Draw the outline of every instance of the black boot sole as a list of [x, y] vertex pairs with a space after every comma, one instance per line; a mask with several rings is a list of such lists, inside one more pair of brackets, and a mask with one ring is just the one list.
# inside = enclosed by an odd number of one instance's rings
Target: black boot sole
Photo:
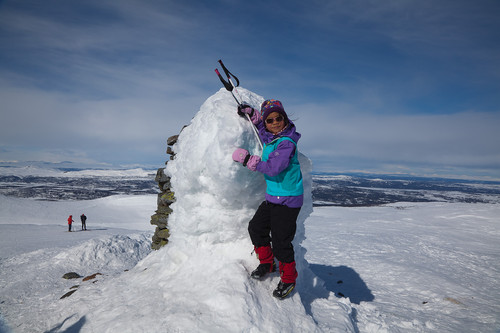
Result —
[[283, 292], [283, 294], [282, 294], [277, 290], [273, 291], [273, 296], [279, 299], [283, 299], [287, 297], [287, 296], [291, 294], [291, 292], [295, 289], [295, 285], [291, 285], [290, 287]]

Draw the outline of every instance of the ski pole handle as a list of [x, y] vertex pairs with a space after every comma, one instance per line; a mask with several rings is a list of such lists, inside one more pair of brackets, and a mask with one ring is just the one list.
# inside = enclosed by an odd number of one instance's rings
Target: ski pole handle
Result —
[[238, 87], [239, 86], [239, 82], [238, 78], [227, 69], [223, 63], [221, 59], [219, 59], [218, 62], [219, 62], [227, 77], [229, 82], [231, 82], [231, 75], [236, 81], [236, 85], [234, 85], [234, 87]]
[[[225, 66], [222, 61], [222, 60], [217, 61], [219, 62], [223, 70], [227, 77], [227, 81], [223, 78], [218, 69], [215, 69], [215, 71], [220, 80], [224, 86], [231, 94], [238, 105], [240, 106], [242, 105], [238, 100], [234, 94], [233, 92], [233, 88], [239, 96], [239, 92], [235, 89], [238, 85], [239, 87], [239, 82], [238, 78], [231, 73], [229, 71]], [[263, 150], [263, 144], [258, 134], [256, 129], [251, 120], [249, 115], [247, 113], [246, 116], [249, 122], [255, 136], [262, 150]], [[232, 76], [236, 81], [236, 85], [234, 85], [231, 79]]]
[[215, 69], [215, 71], [219, 78], [222, 83], [226, 89], [227, 90], [231, 92], [232, 92], [233, 88], [233, 85], [231, 84], [223, 78], [218, 70], [219, 69]]
[[[227, 87], [225, 88], [231, 92], [238, 105], [241, 105], [236, 96], [232, 92], [234, 88], [234, 90], [238, 96], [241, 101], [242, 99], [239, 93], [236, 88], [237, 87], [239, 86], [239, 81], [237, 77], [229, 71], [225, 65], [223, 63], [221, 59], [218, 60], [218, 61], [223, 69], [223, 70], [227, 77], [227, 81], [223, 81], [228, 83], [232, 86], [230, 91]], [[236, 85], [234, 84], [232, 79], [230, 78], [233, 77], [236, 81]], [[221, 78], [221, 76], [218, 77]]]
[[241, 104], [233, 93], [232, 91], [233, 91], [234, 86], [232, 83], [231, 79], [228, 77], [229, 82], [225, 80], [224, 79], [221, 75], [217, 68], [215, 71], [219, 78], [222, 83], [226, 89], [227, 90], [230, 92], [237, 103], [238, 105], [242, 105]]

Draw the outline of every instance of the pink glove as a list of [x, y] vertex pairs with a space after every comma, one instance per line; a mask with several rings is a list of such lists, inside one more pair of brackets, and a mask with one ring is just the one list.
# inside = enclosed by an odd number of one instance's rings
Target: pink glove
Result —
[[254, 109], [249, 105], [245, 102], [243, 102], [243, 103], [239, 105], [237, 109], [240, 116], [245, 116], [245, 114], [248, 114], [250, 116], [254, 113]]
[[256, 171], [257, 164], [262, 160], [259, 156], [252, 155], [251, 156], [247, 150], [241, 148], [237, 148], [233, 153], [232, 156], [233, 160], [242, 164], [252, 171]]
[[258, 112], [254, 112], [251, 116], [250, 118], [251, 122], [255, 125], [258, 125], [261, 120], [260, 114]]
[[257, 165], [259, 162], [260, 164], [261, 159], [259, 156], [253, 155], [249, 157], [249, 159], [246, 166], [248, 166], [246, 167], [252, 171], [256, 171]]
[[254, 125], [256, 125], [261, 121], [259, 112], [257, 112], [250, 106], [244, 102], [240, 105], [238, 107], [238, 114], [244, 118], [248, 117], [245, 115], [248, 115], [251, 121]]
[[244, 149], [240, 148], [238, 148], [233, 152], [232, 156], [233, 160], [240, 163], [244, 164], [245, 167], [246, 165], [246, 163], [250, 157], [250, 155], [248, 151]]

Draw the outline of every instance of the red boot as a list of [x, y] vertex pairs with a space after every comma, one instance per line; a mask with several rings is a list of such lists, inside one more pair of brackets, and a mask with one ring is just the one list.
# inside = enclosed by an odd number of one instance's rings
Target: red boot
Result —
[[298, 274], [296, 270], [296, 266], [295, 262], [285, 263], [279, 262], [279, 266], [281, 279], [277, 287], [273, 292], [273, 296], [280, 299], [286, 298], [292, 292], [295, 287]]
[[274, 261], [274, 256], [270, 245], [266, 246], [258, 247], [254, 247], [256, 255], [259, 260], [261, 264], [266, 263], [273, 263]]
[[265, 246], [263, 247], [255, 247], [255, 251], [260, 262], [259, 266], [251, 273], [251, 277], [256, 279], [260, 279], [264, 277], [268, 273], [276, 271], [276, 265], [274, 260], [274, 256], [272, 250], [270, 246]]
[[296, 270], [296, 264], [294, 260], [293, 262], [289, 263], [285, 263], [279, 262], [279, 266], [280, 274], [282, 282], [287, 284], [289, 283], [293, 283], [295, 284], [298, 274]]

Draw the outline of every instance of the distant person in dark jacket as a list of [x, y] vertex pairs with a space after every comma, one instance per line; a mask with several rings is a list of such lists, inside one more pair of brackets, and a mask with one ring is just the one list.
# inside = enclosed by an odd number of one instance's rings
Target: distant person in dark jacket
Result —
[[68, 231], [71, 232], [72, 222], [74, 222], [72, 218], [72, 215], [70, 215], [68, 219]]
[[86, 227], [86, 221], [87, 217], [83, 214], [80, 216], [82, 225], [82, 230], [87, 230]]

